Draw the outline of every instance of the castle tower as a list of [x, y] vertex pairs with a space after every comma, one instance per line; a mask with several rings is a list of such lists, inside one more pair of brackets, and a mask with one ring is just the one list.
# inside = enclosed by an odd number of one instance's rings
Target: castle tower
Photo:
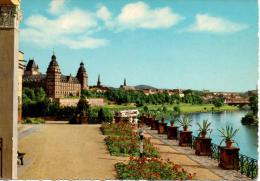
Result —
[[100, 74], [98, 76], [97, 87], [101, 87]]
[[46, 91], [48, 96], [54, 98], [59, 98], [61, 94], [61, 72], [59, 68], [59, 66], [56, 60], [56, 55], [55, 57], [54, 52], [51, 58], [51, 62], [50, 62], [47, 70], [46, 85]]
[[87, 90], [88, 88], [88, 76], [86, 70], [84, 66], [84, 64], [82, 61], [80, 64], [79, 70], [78, 68], [77, 76], [76, 76], [78, 79], [81, 85], [81, 89], [83, 90]]
[[34, 59], [30, 59], [25, 69], [24, 74], [25, 75], [38, 75], [39, 73], [39, 68], [37, 64], [35, 63]]

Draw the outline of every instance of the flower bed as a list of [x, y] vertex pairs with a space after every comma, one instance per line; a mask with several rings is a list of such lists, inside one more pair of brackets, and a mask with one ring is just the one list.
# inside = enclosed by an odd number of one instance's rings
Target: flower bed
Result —
[[[140, 150], [140, 144], [139, 137], [137, 136], [109, 136], [105, 138], [105, 141], [111, 154], [111, 155], [118, 156], [128, 156], [130, 155], [135, 156], [139, 156]], [[148, 157], [159, 157], [159, 153], [155, 147], [146, 139], [144, 141], [144, 155]]]
[[195, 179], [195, 174], [191, 174], [187, 172], [182, 168], [178, 165], [168, 161], [164, 163], [161, 159], [155, 158], [148, 158], [146, 157], [142, 158], [138, 158], [130, 157], [130, 161], [126, 164], [122, 163], [116, 163], [116, 165], [115, 165], [119, 179], [140, 180], [140, 179], [145, 180], [188, 180]]
[[[123, 123], [119, 123], [115, 124], [103, 123], [101, 127], [101, 132], [102, 130], [103, 134], [108, 135], [110, 135], [105, 138], [105, 141], [107, 145], [111, 155], [118, 156], [131, 156], [129, 155], [135, 156], [139, 156], [140, 152], [140, 142], [138, 133], [134, 132], [132, 128], [131, 124]], [[159, 157], [159, 153], [157, 149], [151, 144], [149, 140], [145, 139], [144, 140], [144, 155], [148, 157]]]
[[101, 130], [104, 135], [112, 135], [116, 136], [115, 135], [119, 136], [123, 135], [127, 136], [125, 135], [131, 135], [133, 133], [131, 124], [125, 123], [119, 123], [115, 124], [109, 123], [103, 123], [100, 128]]

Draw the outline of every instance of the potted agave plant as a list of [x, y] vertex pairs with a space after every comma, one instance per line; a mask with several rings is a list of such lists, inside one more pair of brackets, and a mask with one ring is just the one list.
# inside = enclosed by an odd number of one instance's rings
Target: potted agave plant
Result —
[[151, 129], [154, 130], [158, 130], [159, 120], [161, 119], [160, 112], [158, 111], [154, 111], [154, 116], [153, 120], [151, 124]]
[[180, 125], [181, 126], [183, 127], [183, 131], [180, 131], [179, 144], [181, 146], [190, 146], [192, 143], [192, 131], [188, 131], [188, 127], [192, 125], [191, 124], [192, 120], [190, 118], [189, 120], [187, 116], [182, 116], [182, 118], [178, 121]]
[[178, 127], [173, 124], [177, 121], [177, 118], [176, 117], [173, 113], [170, 118], [170, 125], [167, 129], [167, 138], [170, 139], [175, 139], [177, 140]]
[[207, 133], [211, 134], [212, 130], [210, 127], [211, 123], [207, 120], [203, 120], [202, 124], [201, 124], [197, 122], [197, 124], [199, 127], [199, 134], [200, 136], [196, 139], [195, 144], [195, 154], [200, 156], [201, 155], [205, 155], [210, 156], [212, 154], [211, 149], [211, 140], [208, 136], [208, 138], [206, 138]]
[[240, 129], [235, 129], [231, 126], [227, 125], [225, 129], [223, 128], [217, 130], [221, 133], [221, 135], [222, 139], [220, 143], [220, 146], [225, 140], [226, 146], [227, 148], [231, 148], [232, 147], [232, 143], [236, 143], [238, 146], [237, 142], [235, 142], [234, 138], [237, 133], [239, 130]]
[[182, 116], [182, 118], [178, 120], [178, 121], [180, 125], [181, 126], [182, 126], [184, 131], [188, 131], [188, 127], [192, 125], [191, 124], [192, 120], [190, 118], [189, 120], [187, 116]]
[[161, 119], [161, 121], [158, 126], [158, 134], [163, 134], [167, 133], [167, 123], [165, 123], [165, 118], [166, 114], [165, 113], [161, 113], [160, 115]]
[[199, 128], [199, 130], [198, 130], [201, 137], [204, 138], [205, 138], [207, 133], [210, 133], [211, 135], [212, 129], [210, 127], [211, 123], [207, 120], [203, 120], [202, 124], [201, 124], [197, 122], [197, 124]]
[[168, 119], [170, 120], [170, 126], [173, 127], [176, 120], [176, 116], [172, 113], [169, 117]]
[[220, 145], [225, 141], [226, 145], [223, 147], [220, 146], [220, 153], [219, 165], [221, 168], [228, 169], [238, 169], [239, 167], [239, 148], [235, 147], [232, 146], [233, 143], [236, 143], [238, 146], [237, 142], [235, 142], [234, 138], [237, 133], [238, 133], [239, 129], [235, 129], [231, 126], [228, 125], [224, 128], [222, 128], [218, 130], [221, 134], [222, 139], [220, 143]]

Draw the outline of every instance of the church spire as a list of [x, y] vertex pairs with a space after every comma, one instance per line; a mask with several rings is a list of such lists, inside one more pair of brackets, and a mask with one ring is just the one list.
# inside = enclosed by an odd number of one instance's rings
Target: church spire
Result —
[[124, 78], [124, 86], [126, 86], [126, 78]]
[[98, 75], [97, 86], [100, 87], [101, 86], [100, 75], [101, 74]]

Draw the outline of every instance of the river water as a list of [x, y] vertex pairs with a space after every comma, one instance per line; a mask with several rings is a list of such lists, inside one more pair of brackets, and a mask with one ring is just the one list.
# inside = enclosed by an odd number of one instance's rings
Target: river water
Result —
[[[257, 126], [246, 126], [241, 124], [241, 118], [248, 112], [242, 111], [235, 111], [233, 112], [226, 112], [214, 113], [210, 112], [206, 113], [199, 113], [189, 114], [188, 117], [193, 120], [192, 121], [191, 125], [193, 126], [189, 127], [189, 130], [193, 131], [193, 135], [198, 135], [198, 126], [196, 122], [202, 123], [203, 119], [208, 119], [211, 123], [211, 127], [213, 131], [210, 137], [212, 138], [212, 142], [218, 145], [220, 145], [219, 144], [221, 140], [220, 133], [218, 130], [222, 127], [226, 127], [226, 125], [230, 125], [234, 127], [239, 129], [239, 131], [236, 135], [235, 137], [235, 141], [237, 142], [240, 149], [240, 153], [253, 158], [258, 159], [258, 140], [257, 136], [258, 130]], [[238, 146], [235, 143], [234, 146]], [[225, 141], [224, 143], [221, 144], [225, 144]]]

